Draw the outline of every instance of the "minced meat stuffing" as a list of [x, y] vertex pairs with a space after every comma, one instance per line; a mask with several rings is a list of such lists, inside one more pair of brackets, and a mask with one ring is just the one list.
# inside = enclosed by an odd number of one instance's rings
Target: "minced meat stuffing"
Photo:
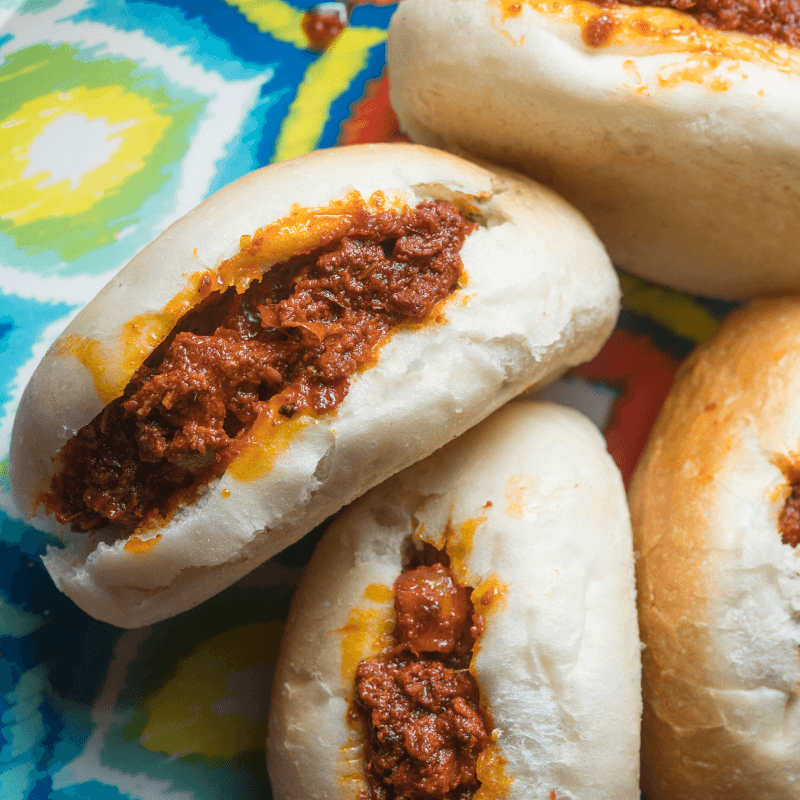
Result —
[[371, 360], [378, 345], [399, 323], [423, 321], [457, 286], [463, 267], [459, 252], [472, 227], [454, 205], [434, 200], [406, 210], [381, 212], [355, 224], [344, 237], [309, 254], [299, 255], [273, 268], [240, 295], [232, 289], [210, 296], [199, 311], [191, 312], [136, 373], [120, 398], [114, 401], [67, 443], [61, 452], [63, 466], [43, 499], [59, 521], [80, 530], [98, 529], [110, 522], [136, 524], [152, 512], [164, 513], [177, 496], [203, 485], [225, 466], [225, 458], [271, 401], [286, 419], [305, 411], [323, 413], [334, 409], [347, 395], [351, 374]]
[[[624, 5], [668, 7], [691, 14], [703, 25], [726, 31], [738, 31], [794, 46], [800, 46], [800, 0], [624, 0]], [[595, 4], [605, 8], [612, 8], [618, 5], [617, 0], [593, 0]]]
[[783, 542], [795, 548], [800, 542], [800, 485], [793, 485], [791, 494], [785, 504], [780, 517], [779, 524]]
[[353, 715], [361, 720], [365, 730], [365, 759], [368, 794], [359, 800], [469, 800], [480, 786], [476, 773], [477, 756], [491, 742], [489, 716], [480, 706], [479, 688], [468, 669], [475, 641], [481, 630], [480, 620], [475, 617], [469, 588], [458, 585], [449, 569], [441, 564], [418, 567], [401, 575], [395, 583], [396, 643], [385, 656], [362, 662], [357, 669]]

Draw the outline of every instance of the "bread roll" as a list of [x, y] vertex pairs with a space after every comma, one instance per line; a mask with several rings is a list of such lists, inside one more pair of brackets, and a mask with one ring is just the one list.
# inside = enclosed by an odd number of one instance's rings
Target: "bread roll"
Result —
[[548, 403], [514, 401], [437, 453], [379, 486], [341, 513], [323, 537], [301, 581], [286, 627], [273, 688], [267, 749], [270, 778], [275, 796], [287, 800], [354, 800], [366, 789], [361, 731], [346, 719], [354, 696], [353, 679], [358, 662], [380, 654], [394, 621], [392, 586], [415, 548], [426, 542], [450, 555], [450, 568], [462, 584], [472, 587], [476, 607], [484, 608], [484, 627], [469, 667], [494, 724], [493, 742], [478, 758], [478, 777], [483, 783], [474, 798], [638, 800], [640, 664], [629, 518], [620, 476], [597, 429], [578, 412]]
[[647, 800], [745, 800], [786, 800], [800, 796], [800, 551], [782, 540], [781, 517], [797, 473], [800, 420], [796, 399], [800, 390], [800, 298], [757, 302], [729, 316], [718, 333], [687, 360], [664, 406], [631, 484], [630, 500], [636, 547], [640, 628], [645, 647], [643, 654], [644, 717], [642, 751], [642, 781]]
[[525, 179], [488, 171], [443, 153], [411, 145], [369, 145], [323, 151], [259, 170], [226, 187], [179, 221], [143, 250], [78, 316], [46, 355], [24, 394], [14, 426], [11, 450], [11, 482], [17, 506], [39, 524], [60, 531], [42, 503], [64, 444], [122, 393], [138, 368], [181, 318], [204, 299], [209, 286], [240, 289], [295, 253], [312, 250], [348, 228], [350, 218], [364, 209], [406, 208], [431, 199], [452, 200], [477, 222], [460, 252], [464, 268], [459, 285], [421, 323], [396, 326], [367, 364], [351, 376], [347, 396], [333, 411], [283, 416], [284, 408], [260, 415], [253, 429], [240, 435], [226, 470], [185, 500], [130, 531], [104, 527], [90, 535], [64, 529], [65, 549], [50, 548], [44, 560], [57, 585], [94, 617], [126, 627], [142, 626], [184, 611], [228, 586], [373, 485], [435, 450], [528, 387], [549, 381], [573, 365], [593, 357], [608, 336], [618, 313], [619, 287], [606, 253], [583, 218], [555, 195]]
[[665, 8], [619, 5], [606, 9], [585, 0], [404, 0], [393, 17], [387, 45], [391, 100], [402, 127], [414, 141], [483, 157], [522, 169], [572, 201], [592, 222], [616, 266], [679, 290], [732, 299], [800, 291], [800, 250], [795, 245], [800, 225], [800, 51], [795, 47], [746, 34], [705, 27], [688, 14]]

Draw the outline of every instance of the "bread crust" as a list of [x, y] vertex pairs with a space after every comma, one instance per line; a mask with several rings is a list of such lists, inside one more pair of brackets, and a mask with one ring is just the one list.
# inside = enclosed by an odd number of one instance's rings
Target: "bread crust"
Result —
[[[278, 435], [254, 429], [248, 445], [194, 503], [180, 507], [163, 527], [140, 533], [143, 546], [126, 549], [124, 541], [63, 531], [67, 549], [49, 549], [44, 561], [56, 584], [94, 617], [125, 627], [138, 627], [174, 615], [219, 592], [375, 484], [433, 451], [530, 385], [543, 383], [595, 354], [612, 330], [619, 304], [618, 282], [605, 252], [583, 217], [554, 194], [525, 179], [488, 171], [450, 155], [412, 145], [366, 145], [323, 151], [254, 172], [215, 194], [150, 244], [84, 309], [46, 355], [23, 395], [12, 435], [11, 479], [16, 505], [38, 525], [61, 530], [36, 505], [54, 470], [54, 456], [69, 438], [118, 395], [149, 352], [198, 298], [199, 281], [239, 251], [240, 238], [302, 209], [326, 208], [357, 193], [365, 203], [380, 190], [386, 203], [414, 205], [429, 198], [459, 199], [473, 208], [481, 223], [461, 249], [467, 283], [439, 308], [439, 321], [395, 329], [373, 364], [353, 377], [348, 395], [333, 415], [299, 416], [278, 427]], [[284, 259], [303, 241], [305, 227], [281, 225], [266, 240], [274, 248], [264, 256], [270, 264]]]
[[734, 800], [752, 798], [774, 800], [800, 797], [800, 595], [800, 552], [782, 542], [778, 519], [791, 489], [787, 470], [800, 454], [800, 418], [794, 401], [800, 391], [800, 298], [756, 302], [728, 317], [719, 332], [686, 361], [664, 406], [633, 479], [629, 495], [635, 538], [640, 624], [643, 641], [643, 695], [642, 786], [649, 800]]
[[[752, 36], [700, 26], [691, 15], [669, 9], [620, 5], [607, 10], [585, 0], [444, 0], [438, 3], [405, 0], [392, 19], [387, 46], [392, 106], [412, 140], [513, 165], [555, 189], [588, 216], [617, 266], [680, 290], [732, 299], [791, 292], [800, 290], [800, 250], [795, 246], [800, 216], [800, 174], [795, 167], [800, 153], [800, 49]], [[601, 17], [608, 34], [599, 47], [588, 44]]]
[[447, 550], [455, 576], [480, 594], [487, 583], [500, 585], [498, 599], [490, 607], [471, 667], [495, 724], [497, 777], [486, 777], [477, 797], [503, 797], [512, 800], [550, 800], [551, 796], [600, 800], [637, 800], [640, 703], [640, 661], [629, 519], [620, 476], [597, 429], [579, 413], [550, 403], [514, 401], [426, 460], [393, 477], [341, 513], [323, 537], [294, 598], [281, 649], [271, 701], [268, 759], [273, 792], [284, 799], [353, 800], [364, 787], [361, 736], [346, 720], [357, 662], [379, 654], [392, 618], [392, 584], [402, 571], [413, 537]]

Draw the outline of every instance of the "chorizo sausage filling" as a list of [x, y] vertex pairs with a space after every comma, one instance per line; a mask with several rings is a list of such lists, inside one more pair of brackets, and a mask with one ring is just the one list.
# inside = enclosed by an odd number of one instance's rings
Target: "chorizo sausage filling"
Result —
[[791, 493], [784, 506], [779, 521], [779, 526], [781, 533], [783, 542], [795, 547], [800, 543], [800, 484], [793, 484]]
[[60, 454], [61, 464], [43, 500], [59, 522], [87, 531], [117, 522], [133, 527], [150, 515], [166, 513], [221, 472], [259, 415], [271, 406], [287, 419], [300, 412], [326, 413], [336, 408], [348, 393], [350, 375], [370, 361], [391, 330], [402, 323], [423, 321], [457, 286], [463, 267], [459, 253], [466, 237], [474, 228], [452, 203], [432, 200], [400, 211], [392, 210], [366, 216], [337, 241], [272, 267], [240, 295], [233, 289], [211, 294], [199, 308], [187, 314], [132, 378], [123, 394], [66, 443]]
[[[751, 0], [621, 0], [625, 5], [666, 7], [685, 12], [695, 17], [700, 24], [726, 31], [737, 31], [795, 46], [800, 46], [800, 0], [759, 0], [755, 3]], [[605, 8], [613, 8], [620, 4], [617, 0], [592, 0], [595, 4]]]
[[394, 584], [395, 644], [384, 656], [359, 663], [356, 673], [356, 693], [351, 715], [362, 722], [365, 734], [365, 775], [369, 789], [358, 800], [469, 800], [480, 786], [476, 772], [477, 755], [491, 742], [491, 723], [487, 711], [481, 708], [478, 684], [468, 670], [476, 640], [482, 631], [482, 618], [474, 613], [470, 588], [458, 585], [449, 568], [438, 562], [430, 566], [421, 566], [403, 573]]

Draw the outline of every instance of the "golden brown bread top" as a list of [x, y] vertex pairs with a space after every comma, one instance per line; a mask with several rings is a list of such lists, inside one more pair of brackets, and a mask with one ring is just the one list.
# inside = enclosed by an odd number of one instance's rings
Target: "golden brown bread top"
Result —
[[800, 430], [793, 414], [800, 381], [800, 297], [756, 302], [732, 314], [713, 338], [697, 349], [681, 368], [634, 476], [629, 495], [636, 547], [640, 629], [645, 647], [643, 655], [643, 787], [649, 798], [794, 797], [800, 723], [792, 711], [800, 673], [797, 651], [797, 552], [781, 542], [777, 516], [789, 491], [788, 466], [797, 455]]

